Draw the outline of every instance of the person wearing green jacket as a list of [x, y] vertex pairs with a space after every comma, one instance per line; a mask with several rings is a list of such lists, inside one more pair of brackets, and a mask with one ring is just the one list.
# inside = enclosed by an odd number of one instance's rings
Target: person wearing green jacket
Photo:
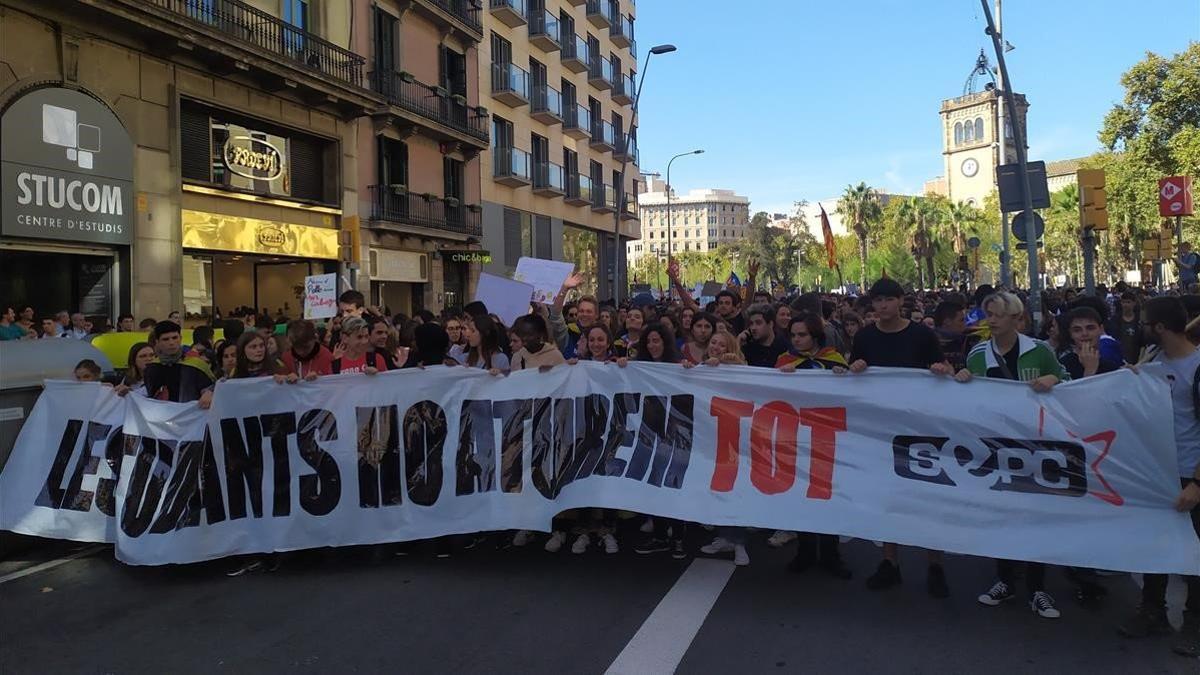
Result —
[[[966, 366], [954, 376], [959, 382], [967, 382], [974, 376], [1027, 382], [1037, 392], [1048, 392], [1059, 382], [1070, 379], [1051, 348], [1042, 342], [1021, 334], [1018, 330], [1024, 311], [1023, 303], [1016, 295], [1006, 292], [996, 292], [987, 297], [981, 304], [991, 330], [991, 338], [973, 347], [966, 358]], [[1030, 608], [1042, 618], [1054, 619], [1060, 616], [1053, 599], [1045, 590], [1045, 567], [1043, 563], [1026, 562], [1026, 581], [1030, 595]], [[979, 602], [987, 606], [997, 606], [1016, 596], [1011, 588], [1019, 562], [1008, 560], [997, 560], [997, 580], [989, 590], [977, 598]]]

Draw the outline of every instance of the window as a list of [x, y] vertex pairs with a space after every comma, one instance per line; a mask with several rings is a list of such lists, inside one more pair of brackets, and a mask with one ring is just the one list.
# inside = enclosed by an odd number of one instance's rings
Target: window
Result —
[[969, 120], [964, 124], [964, 128], [963, 141], [966, 143], [970, 143], [974, 141], [974, 128], [973, 124]]
[[963, 126], [962, 122], [956, 122], [954, 126], [954, 145], [957, 146], [962, 144], [964, 140], [964, 135]]
[[375, 70], [384, 74], [379, 82], [389, 89], [393, 81], [390, 76], [396, 69], [396, 37], [398, 20], [392, 15], [378, 7], [374, 7], [375, 41]]
[[494, 148], [512, 148], [514, 143], [514, 133], [512, 123], [498, 116], [493, 115], [493, 126], [492, 143]]
[[982, 117], [977, 117], [974, 123], [974, 135], [976, 141], [982, 141], [985, 139], [984, 132], [984, 125]]
[[302, 30], [306, 30], [308, 26], [308, 0], [283, 0], [282, 9], [283, 20], [288, 23]]
[[510, 42], [494, 32], [491, 35], [491, 51], [492, 63], [496, 64], [507, 65], [511, 63], [512, 55], [512, 46]]
[[404, 142], [381, 136], [378, 139], [378, 175], [379, 183], [383, 185], [408, 185], [408, 148]]
[[716, 228], [710, 228], [708, 231], [708, 235], [710, 238], [714, 238], [717, 236], [717, 232]]
[[710, 215], [708, 218], [708, 224], [712, 225], [717, 223], [717, 217], [714, 215]]

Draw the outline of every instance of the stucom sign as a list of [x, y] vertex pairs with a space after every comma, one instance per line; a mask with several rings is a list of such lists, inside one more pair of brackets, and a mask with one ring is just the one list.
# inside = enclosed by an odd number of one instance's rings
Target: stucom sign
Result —
[[132, 241], [133, 208], [133, 149], [128, 133], [113, 113], [99, 101], [77, 90], [51, 87], [30, 91], [11, 104], [0, 119], [0, 192], [0, 233], [9, 236], [56, 239], [83, 243], [128, 244]]

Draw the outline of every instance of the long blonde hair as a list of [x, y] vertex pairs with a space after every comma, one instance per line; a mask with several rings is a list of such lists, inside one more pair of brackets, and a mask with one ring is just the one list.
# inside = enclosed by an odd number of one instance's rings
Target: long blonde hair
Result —
[[[722, 329], [714, 332], [709, 342], [709, 350], [712, 346], [712, 341], [720, 338], [725, 347], [725, 353], [733, 355], [737, 364], [745, 365], [746, 361], [741, 349], [738, 338], [727, 331]], [[706, 349], [705, 359], [710, 358]]]

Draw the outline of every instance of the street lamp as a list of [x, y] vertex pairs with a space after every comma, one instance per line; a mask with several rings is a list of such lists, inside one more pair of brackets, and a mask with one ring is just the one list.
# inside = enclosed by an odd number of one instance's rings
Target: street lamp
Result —
[[[634, 95], [634, 99], [629, 127], [630, 131], [625, 140], [627, 147], [637, 126], [637, 117], [641, 91], [651, 56], [670, 53], [678, 50], [673, 44], [663, 44], [652, 47], [647, 54]], [[625, 204], [627, 196], [624, 192], [625, 178], [629, 154], [626, 147], [621, 164], [619, 175], [620, 180], [619, 185], [614, 186], [617, 191], [619, 200], [614, 215], [614, 232], [617, 244], [616, 257], [621, 258], [620, 254], [622, 246], [620, 230], [620, 220]], [[621, 281], [622, 277], [622, 265], [614, 264], [614, 289], [613, 297], [618, 299], [622, 298], [624, 285]]]
[[[670, 178], [671, 165], [678, 158], [693, 155], [704, 154], [703, 148], [679, 154], [672, 157], [668, 162], [666, 172], [667, 214], [667, 245], [668, 267], [673, 256], [672, 233], [673, 226], [672, 213], [672, 190]], [[672, 290], [668, 290], [668, 300], [673, 292]]]

